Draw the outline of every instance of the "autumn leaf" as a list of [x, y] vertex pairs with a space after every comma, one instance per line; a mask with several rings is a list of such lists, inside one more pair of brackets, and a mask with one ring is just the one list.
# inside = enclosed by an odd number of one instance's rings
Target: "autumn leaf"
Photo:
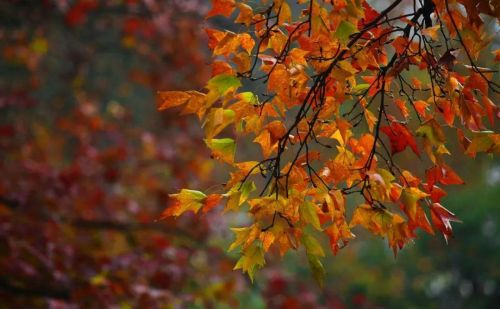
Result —
[[229, 192], [225, 194], [228, 197], [226, 206], [225, 211], [233, 210], [237, 210], [248, 198], [251, 193], [256, 189], [255, 183], [251, 181], [247, 181], [240, 185], [235, 185]]
[[455, 215], [438, 203], [433, 203], [431, 206], [431, 218], [433, 223], [435, 227], [441, 231], [447, 243], [452, 234], [452, 227], [450, 222], [461, 222]]
[[[493, 129], [499, 112], [492, 95], [498, 87], [493, 75], [495, 70], [479, 66], [474, 62], [490, 42], [479, 14], [495, 15], [491, 7], [460, 0], [467, 16], [452, 3], [425, 1], [408, 8], [408, 13], [398, 16], [395, 8], [402, 9], [398, 0], [379, 12], [364, 1], [333, 1], [331, 5], [313, 1], [300, 0], [293, 4], [285, 0], [263, 1], [258, 9], [248, 2], [214, 0], [209, 15], [237, 16], [230, 22], [240, 24], [230, 30], [207, 29], [208, 45], [213, 52], [212, 77], [205, 86], [206, 94], [190, 92], [166, 92], [160, 95], [162, 109], [183, 105], [183, 113], [195, 113], [202, 121], [206, 143], [215, 158], [232, 166], [224, 193], [185, 204], [179, 203], [171, 212], [177, 214], [186, 210], [211, 209], [224, 197], [227, 201], [225, 211], [237, 211], [247, 216], [252, 226], [235, 230], [236, 239], [229, 249], [242, 248], [242, 255], [237, 265], [253, 279], [255, 270], [264, 264], [264, 254], [274, 248], [282, 255], [303, 245], [314, 277], [320, 282], [324, 276], [324, 268], [319, 258], [324, 256], [322, 245], [311, 231], [318, 231], [328, 237], [330, 247], [335, 254], [354, 238], [351, 228], [362, 226], [371, 233], [385, 238], [395, 254], [415, 238], [418, 228], [432, 234], [434, 230], [428, 217], [429, 209], [434, 226], [448, 237], [451, 233], [449, 222], [457, 218], [436, 204], [446, 195], [445, 186], [464, 182], [446, 162], [447, 155], [455, 155], [446, 147], [447, 139], [443, 127], [456, 131], [465, 154], [474, 158], [479, 152], [500, 154], [500, 134], [485, 129], [485, 117]], [[422, 165], [412, 161], [401, 164], [396, 155], [409, 148], [420, 158], [422, 150], [433, 163], [422, 178]], [[241, 154], [247, 161], [235, 163], [236, 149], [233, 138], [218, 137], [225, 134], [234, 134], [238, 139], [255, 142]], [[359, 194], [365, 202], [346, 212], [348, 200], [352, 194]], [[467, 57], [458, 57], [462, 50]]]
[[247, 248], [243, 253], [242, 257], [238, 261], [233, 269], [240, 269], [248, 274], [253, 283], [255, 271], [265, 265], [264, 251], [261, 245], [257, 243], [254, 243]]
[[434, 184], [439, 183], [446, 185], [463, 184], [464, 182], [450, 167], [444, 164], [442, 164], [426, 170], [426, 175], [427, 181], [429, 186], [433, 186]]
[[160, 111], [177, 106], [187, 103], [188, 101], [191, 97], [187, 92], [179, 91], [162, 91], [158, 93], [161, 101], [160, 105], [158, 106], [158, 110]]
[[230, 91], [234, 91], [242, 85], [238, 78], [231, 75], [222, 74], [216, 76], [209, 80], [206, 87], [209, 91], [207, 95], [207, 104], [211, 104], [221, 97], [225, 95]]
[[325, 276], [325, 270], [320, 260], [317, 256], [313, 255], [307, 254], [308, 261], [314, 277], [317, 283], [320, 287], [321, 288], [323, 288], [324, 284]]
[[401, 196], [401, 201], [404, 207], [404, 210], [407, 214], [409, 219], [415, 221], [417, 218], [418, 206], [418, 201], [428, 196], [428, 194], [422, 191], [415, 187], [409, 187], [411, 188], [406, 188], [402, 191]]
[[162, 219], [172, 216], [179, 216], [188, 211], [193, 211], [191, 212], [197, 213], [199, 209], [203, 206], [203, 202], [204, 202], [207, 196], [203, 193], [199, 191], [193, 190], [183, 189], [177, 194], [170, 194], [169, 196], [174, 203], [164, 211], [161, 216]]
[[420, 158], [420, 153], [415, 140], [413, 136], [405, 125], [396, 122], [392, 122], [390, 126], [384, 126], [380, 130], [388, 136], [390, 141], [392, 155], [403, 151], [409, 146], [416, 155]]
[[236, 4], [239, 9], [239, 14], [235, 20], [235, 23], [241, 23], [247, 25], [248, 27], [251, 23], [254, 15], [252, 7], [244, 3], [238, 3]]
[[346, 45], [351, 35], [358, 31], [357, 30], [356, 26], [349, 22], [344, 20], [342, 20], [339, 25], [335, 33], [335, 35], [339, 40], [341, 42]]
[[236, 5], [234, 0], [212, 0], [212, 9], [208, 12], [206, 17], [209, 18], [218, 15], [222, 15], [228, 17], [230, 16], [235, 8], [235, 4]]
[[438, 23], [437, 25], [423, 29], [422, 31], [422, 35], [423, 34], [430, 37], [433, 40], [437, 40], [438, 38], [438, 31], [440, 30], [440, 26]]
[[301, 241], [304, 246], [306, 250], [306, 253], [309, 263], [311, 269], [314, 277], [319, 286], [322, 287], [324, 283], [325, 271], [323, 266], [319, 258], [325, 256], [324, 252], [321, 246], [315, 237], [306, 232], [302, 236]]
[[212, 151], [212, 158], [219, 159], [229, 164], [233, 163], [236, 150], [236, 145], [233, 139], [229, 138], [225, 138], [221, 139], [217, 139], [205, 140], [207, 145]]
[[350, 222], [349, 226], [353, 227], [357, 225], [360, 225], [369, 230], [375, 234], [380, 235], [385, 235], [391, 227], [392, 221], [392, 214], [387, 211], [388, 210], [378, 209], [366, 204], [364, 204], [357, 207]]
[[299, 207], [299, 211], [301, 219], [306, 223], [310, 224], [316, 229], [321, 231], [321, 227], [319, 219], [317, 212], [317, 206], [310, 202], [306, 201], [300, 206]]

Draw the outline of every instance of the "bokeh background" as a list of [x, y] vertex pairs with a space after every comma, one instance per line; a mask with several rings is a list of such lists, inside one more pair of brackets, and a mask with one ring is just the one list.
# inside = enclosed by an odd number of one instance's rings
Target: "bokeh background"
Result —
[[[303, 252], [287, 255], [283, 260], [272, 254], [268, 256], [268, 265], [258, 273], [254, 285], [240, 271], [232, 271], [236, 256], [227, 254], [226, 249], [232, 238], [228, 227], [244, 223], [245, 218], [221, 215], [220, 208], [204, 217], [187, 215], [175, 220], [156, 221], [169, 200], [167, 195], [183, 187], [214, 190], [220, 185], [222, 168], [209, 158], [197, 120], [189, 117], [180, 117], [176, 111], [160, 113], [156, 111], [156, 91], [170, 89], [199, 89], [210, 76], [209, 57], [203, 27], [227, 27], [225, 19], [203, 20], [210, 3], [200, 0], [2, 0], [0, 7], [0, 308], [423, 308], [495, 308], [500, 301], [500, 211], [500, 160], [480, 154], [473, 162], [458, 151], [448, 161], [466, 182], [465, 186], [452, 188], [443, 202], [464, 221], [454, 225], [455, 236], [448, 244], [439, 236], [421, 234], [416, 243], [408, 246], [395, 258], [383, 240], [357, 230], [358, 238], [334, 257], [330, 254], [323, 261], [328, 274], [324, 289], [318, 288], [311, 275]], [[490, 57], [482, 57], [480, 66], [488, 66]], [[494, 21], [489, 28], [498, 43]]]

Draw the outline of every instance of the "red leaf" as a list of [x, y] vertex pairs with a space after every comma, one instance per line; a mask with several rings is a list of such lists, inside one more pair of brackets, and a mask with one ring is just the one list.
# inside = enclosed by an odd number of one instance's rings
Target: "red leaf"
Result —
[[452, 236], [452, 227], [450, 222], [461, 222], [454, 214], [438, 203], [433, 203], [431, 206], [431, 219], [435, 227], [441, 231], [447, 243], [449, 237]]
[[381, 127], [381, 131], [389, 137], [391, 145], [391, 150], [392, 154], [398, 153], [406, 149], [407, 146], [410, 146], [414, 153], [419, 157], [420, 157], [419, 149], [418, 148], [415, 139], [406, 126], [397, 122], [393, 122], [390, 126]]
[[443, 164], [443, 165], [434, 167], [426, 171], [426, 176], [429, 188], [438, 182], [445, 185], [458, 184], [462, 184], [465, 182], [448, 166]]

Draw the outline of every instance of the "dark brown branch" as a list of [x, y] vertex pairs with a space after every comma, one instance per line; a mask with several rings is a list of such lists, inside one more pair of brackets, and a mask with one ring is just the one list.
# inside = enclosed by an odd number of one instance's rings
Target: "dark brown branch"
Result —
[[0, 277], [0, 292], [2, 291], [22, 297], [37, 297], [57, 299], [64, 300], [69, 300], [71, 297], [71, 291], [69, 287], [58, 286], [56, 287], [48, 285], [49, 284], [39, 285], [25, 286], [8, 281], [4, 277]]

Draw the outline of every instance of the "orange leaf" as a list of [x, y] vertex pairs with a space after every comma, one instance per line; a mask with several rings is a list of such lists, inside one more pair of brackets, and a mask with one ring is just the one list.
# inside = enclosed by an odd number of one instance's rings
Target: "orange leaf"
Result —
[[440, 25], [438, 24], [432, 27], [429, 27], [422, 30], [422, 34], [426, 35], [432, 38], [432, 40], [437, 40], [438, 38], [438, 32], [440, 28]]
[[158, 93], [161, 101], [157, 108], [160, 111], [177, 106], [184, 104], [192, 97], [186, 92], [180, 91], [162, 91]]
[[392, 43], [392, 46], [395, 48], [396, 52], [396, 53], [400, 55], [404, 53], [409, 43], [408, 39], [402, 36], [398, 36]]
[[230, 16], [235, 8], [235, 1], [233, 0], [212, 0], [212, 8], [207, 14], [206, 18], [209, 18], [218, 15], [222, 15], [228, 17]]
[[401, 99], [395, 99], [394, 102], [395, 104], [398, 108], [405, 119], [407, 119], [409, 116], [409, 112], [405, 101]]
[[261, 146], [264, 157], [264, 158], [268, 158], [272, 152], [273, 151], [271, 143], [271, 136], [268, 130], [264, 130], [253, 140]]
[[204, 201], [204, 204], [202, 209], [203, 213], [207, 213], [208, 212], [217, 206], [222, 197], [222, 195], [220, 194], [209, 194]]
[[428, 103], [422, 100], [418, 100], [413, 103], [415, 108], [415, 109], [420, 116], [425, 118], [426, 116], [426, 110], [429, 105]]
[[251, 24], [253, 16], [253, 12], [252, 8], [248, 5], [243, 3], [238, 3], [237, 5], [240, 11], [240, 12], [236, 19], [235, 18], [235, 23], [242, 23], [248, 26]]

